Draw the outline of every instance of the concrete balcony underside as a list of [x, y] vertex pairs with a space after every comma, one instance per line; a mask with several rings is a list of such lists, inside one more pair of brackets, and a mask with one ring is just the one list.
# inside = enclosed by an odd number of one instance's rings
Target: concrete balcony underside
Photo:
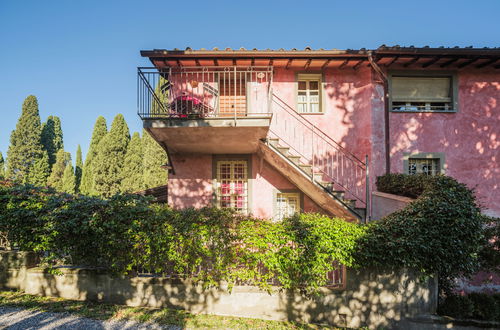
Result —
[[271, 116], [261, 116], [257, 117], [225, 118], [183, 119], [172, 119], [144, 120], [143, 123], [144, 128], [149, 131], [155, 140], [167, 146], [170, 152], [175, 153], [199, 153], [222, 154], [234, 154], [253, 153], [257, 151], [259, 145], [259, 141], [267, 136], [271, 120]]

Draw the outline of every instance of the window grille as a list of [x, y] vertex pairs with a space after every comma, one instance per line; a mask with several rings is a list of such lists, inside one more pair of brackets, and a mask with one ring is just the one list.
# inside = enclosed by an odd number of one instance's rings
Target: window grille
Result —
[[408, 173], [411, 175], [420, 174], [435, 175], [440, 173], [440, 160], [436, 158], [409, 158], [408, 163]]
[[280, 221], [286, 218], [294, 215], [295, 213], [300, 212], [300, 197], [299, 193], [278, 193], [276, 203], [277, 209], [277, 213], [275, 219]]
[[223, 208], [232, 208], [242, 213], [247, 213], [248, 209], [248, 192], [247, 161], [217, 161], [217, 188], [216, 192], [217, 196], [217, 206]]

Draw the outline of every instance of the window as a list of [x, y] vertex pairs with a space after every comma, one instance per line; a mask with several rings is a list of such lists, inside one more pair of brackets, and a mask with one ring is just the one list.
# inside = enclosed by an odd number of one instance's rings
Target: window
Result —
[[297, 80], [297, 108], [299, 113], [321, 113], [321, 74], [299, 74]]
[[456, 95], [456, 78], [452, 75], [438, 75], [432, 76], [412, 75], [406, 75], [392, 74], [390, 81], [391, 110], [399, 112], [455, 112], [457, 108]]
[[216, 194], [217, 206], [223, 208], [232, 208], [242, 213], [247, 213], [248, 207], [248, 188], [247, 165], [247, 161], [243, 160], [230, 160], [226, 161], [217, 161], [217, 181]]
[[295, 213], [300, 212], [300, 195], [297, 191], [297, 193], [277, 193], [276, 198], [276, 213], [275, 220], [280, 221], [286, 218], [294, 215]]
[[403, 160], [404, 168], [406, 174], [414, 175], [418, 174], [435, 175], [440, 174], [444, 174], [444, 153], [417, 153], [415, 154], [405, 153]]

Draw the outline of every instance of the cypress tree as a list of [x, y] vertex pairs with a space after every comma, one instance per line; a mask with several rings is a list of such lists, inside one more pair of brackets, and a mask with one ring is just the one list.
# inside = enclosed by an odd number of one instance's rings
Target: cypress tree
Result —
[[0, 153], [0, 179], [4, 179], [5, 177], [5, 165], [3, 156], [1, 152]]
[[54, 188], [58, 191], [62, 191], [63, 175], [68, 163], [70, 163], [71, 159], [70, 154], [61, 149], [58, 152], [56, 156], [56, 161], [53, 166], [51, 173], [47, 181], [47, 185]]
[[89, 149], [86, 156], [85, 161], [82, 172], [82, 176], [79, 188], [81, 193], [89, 195], [91, 194], [95, 194], [94, 189], [94, 179], [92, 167], [93, 167], [93, 161], [96, 156], [99, 143], [104, 137], [107, 133], [107, 127], [105, 117], [99, 116], [96, 121], [94, 126], [90, 144]]
[[74, 194], [76, 190], [76, 179], [74, 170], [72, 165], [71, 162], [68, 162], [65, 168], [62, 179], [61, 184], [61, 192], [65, 192], [70, 194]]
[[75, 170], [75, 192], [79, 192], [80, 185], [82, 176], [83, 164], [82, 157], [82, 153], [80, 145], [78, 145], [76, 157]]
[[21, 115], [16, 125], [16, 129], [11, 133], [10, 144], [7, 155], [8, 159], [7, 176], [12, 179], [24, 183], [29, 182], [29, 177], [39, 176], [34, 174], [30, 175], [30, 171], [34, 170], [35, 161], [43, 157], [43, 150], [41, 142], [41, 125], [37, 98], [31, 94], [24, 101]]
[[142, 139], [143, 145], [143, 151], [144, 155], [143, 159], [144, 175], [144, 186], [146, 189], [155, 187], [168, 184], [167, 183], [168, 174], [166, 169], [161, 168], [161, 166], [167, 163], [167, 157], [166, 153], [162, 147], [143, 129], [143, 135]]
[[109, 133], [102, 139], [98, 146], [95, 161], [92, 166], [94, 178], [94, 188], [97, 195], [108, 198], [121, 191], [121, 184], [123, 177], [123, 167], [125, 156], [130, 139], [129, 129], [122, 114], [118, 114], [114, 119]]
[[33, 170], [29, 172], [28, 177], [28, 182], [34, 185], [39, 186], [47, 186], [47, 180], [50, 174], [50, 170], [49, 159], [47, 151], [43, 149], [43, 157], [36, 160], [33, 166]]
[[63, 136], [60, 119], [56, 116], [49, 116], [46, 122], [42, 125], [41, 140], [44, 150], [46, 150], [48, 154], [50, 167], [52, 167], [56, 160], [56, 155], [59, 150], [64, 148], [63, 143]]
[[142, 143], [141, 138], [138, 132], [135, 132], [132, 137], [128, 146], [127, 152], [125, 156], [123, 171], [122, 175], [123, 179], [121, 187], [121, 191], [127, 193], [136, 192], [144, 189], [143, 174], [143, 156]]

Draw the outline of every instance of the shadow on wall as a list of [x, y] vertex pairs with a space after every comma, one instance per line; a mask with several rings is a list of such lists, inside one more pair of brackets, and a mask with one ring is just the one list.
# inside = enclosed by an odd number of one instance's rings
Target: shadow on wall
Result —
[[475, 189], [478, 201], [487, 214], [494, 216], [500, 216], [500, 157], [500, 83], [494, 80], [494, 74], [474, 75], [465, 73], [459, 77], [459, 108], [457, 113], [390, 113], [391, 133], [391, 155], [393, 172], [403, 172], [403, 153], [441, 152], [445, 154], [445, 171], [447, 175], [451, 176]]

